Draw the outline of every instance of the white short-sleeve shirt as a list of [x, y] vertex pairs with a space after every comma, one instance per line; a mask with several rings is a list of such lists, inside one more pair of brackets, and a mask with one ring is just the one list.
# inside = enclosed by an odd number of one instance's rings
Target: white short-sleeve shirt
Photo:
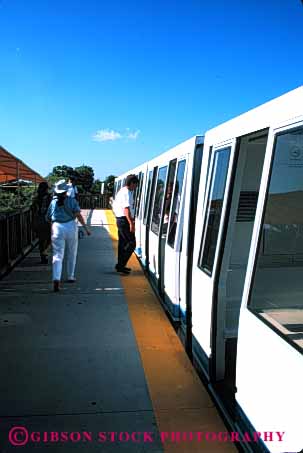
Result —
[[114, 213], [116, 217], [121, 217], [125, 216], [124, 209], [128, 207], [130, 208], [130, 212], [132, 217], [134, 217], [133, 194], [128, 188], [127, 186], [123, 186], [118, 192], [113, 203], [112, 208]]
[[76, 186], [74, 186], [70, 183], [67, 184], [69, 188], [68, 187], [67, 195], [72, 198], [75, 198], [78, 193], [78, 190]]

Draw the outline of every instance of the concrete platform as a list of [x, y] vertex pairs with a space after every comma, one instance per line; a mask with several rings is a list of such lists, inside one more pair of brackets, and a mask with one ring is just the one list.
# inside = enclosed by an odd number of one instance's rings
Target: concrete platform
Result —
[[[176, 432], [226, 432], [213, 404], [191, 365], [178, 338], [169, 323], [149, 285], [135, 257], [131, 261], [132, 275], [120, 277], [114, 270], [116, 239], [116, 229], [111, 212], [99, 211], [85, 213], [91, 226], [92, 236], [79, 241], [76, 284], [63, 283], [60, 293], [53, 293], [51, 283], [51, 266], [40, 266], [38, 252], [34, 250], [13, 272], [0, 282], [0, 351], [1, 367], [0, 390], [0, 452], [18, 451], [55, 453], [69, 451], [136, 452], [236, 452], [234, 445], [222, 442], [177, 441], [170, 434]], [[161, 442], [161, 432], [167, 433], [167, 441]]]

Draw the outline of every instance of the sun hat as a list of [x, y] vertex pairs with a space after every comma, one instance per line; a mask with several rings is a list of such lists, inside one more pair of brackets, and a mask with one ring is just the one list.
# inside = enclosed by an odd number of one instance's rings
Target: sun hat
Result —
[[69, 187], [64, 179], [59, 181], [55, 184], [54, 190], [56, 194], [60, 194], [68, 191]]

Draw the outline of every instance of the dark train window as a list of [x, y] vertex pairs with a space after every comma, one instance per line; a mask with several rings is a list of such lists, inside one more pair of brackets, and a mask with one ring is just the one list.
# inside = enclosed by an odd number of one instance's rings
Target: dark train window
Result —
[[166, 236], [168, 227], [169, 217], [172, 199], [174, 182], [177, 163], [177, 159], [173, 159], [175, 160], [170, 161], [168, 173], [167, 185], [166, 190], [163, 213], [163, 220], [162, 231], [161, 229], [162, 234]]
[[216, 249], [222, 211], [229, 161], [231, 148], [225, 148], [215, 152], [210, 185], [210, 189], [208, 197], [206, 216], [207, 216], [206, 225], [202, 239], [205, 235], [204, 247], [201, 246], [199, 261], [199, 267], [211, 275], [212, 273]]
[[178, 167], [176, 180], [175, 184], [172, 207], [170, 219], [168, 235], [168, 244], [172, 247], [174, 247], [176, 231], [177, 228], [180, 209], [180, 205], [184, 178], [186, 161], [184, 159], [178, 163]]
[[150, 197], [151, 187], [152, 183], [152, 179], [153, 171], [149, 171], [147, 187], [145, 200], [144, 211], [144, 215], [143, 224], [147, 225], [146, 224], [147, 222], [148, 210], [149, 203]]
[[140, 181], [141, 173], [140, 174], [136, 174], [137, 178], [138, 178], [139, 182], [136, 187], [133, 193], [133, 202], [134, 212], [135, 218], [136, 216], [137, 208], [139, 192], [140, 185]]
[[[137, 185], [133, 192], [133, 211], [135, 215], [135, 210], [137, 201], [138, 191], [138, 185]], [[137, 175], [136, 175], [137, 177], [139, 176]]]
[[297, 129], [278, 134], [275, 142], [273, 163], [269, 183], [268, 193], [264, 210], [264, 218], [261, 230], [256, 266], [253, 278], [248, 307], [255, 314], [297, 349], [303, 353], [303, 212], [303, 128]]
[[142, 188], [143, 182], [143, 174], [144, 173], [140, 172], [138, 177], [139, 179], [139, 183], [137, 187], [135, 208], [135, 217], [139, 217], [141, 201]]
[[154, 200], [153, 212], [152, 214], [151, 229], [155, 234], [159, 234], [159, 229], [161, 217], [164, 198], [165, 185], [166, 179], [167, 170], [167, 166], [166, 166], [159, 169], [158, 174], [156, 186], [156, 190]]

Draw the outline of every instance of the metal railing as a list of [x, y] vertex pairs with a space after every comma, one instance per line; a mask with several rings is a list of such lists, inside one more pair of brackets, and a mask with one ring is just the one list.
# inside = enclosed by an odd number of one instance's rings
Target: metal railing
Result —
[[29, 208], [12, 213], [0, 213], [0, 277], [6, 273], [20, 258], [24, 257], [27, 252], [32, 249], [36, 242], [36, 237], [32, 227], [32, 210]]
[[[5, 274], [23, 257], [36, 245], [37, 241], [35, 232], [33, 230], [33, 214], [31, 208], [28, 208], [17, 211], [19, 212], [0, 212], [0, 278]], [[82, 209], [110, 209], [110, 195], [79, 195], [79, 204]]]
[[82, 209], [110, 209], [110, 200], [111, 196], [107, 194], [101, 195], [89, 195], [79, 194], [79, 204]]

